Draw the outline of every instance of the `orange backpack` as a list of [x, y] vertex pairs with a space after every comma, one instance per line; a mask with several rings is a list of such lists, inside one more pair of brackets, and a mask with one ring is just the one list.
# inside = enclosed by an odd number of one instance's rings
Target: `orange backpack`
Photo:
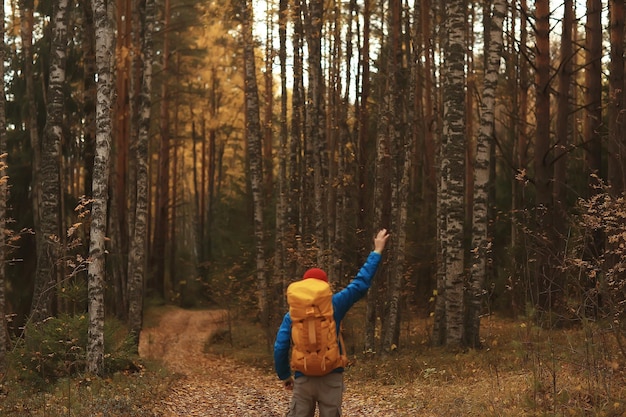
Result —
[[292, 322], [291, 337], [292, 341], [291, 368], [309, 376], [321, 376], [347, 364], [347, 359], [341, 333], [337, 339], [336, 324], [333, 317], [332, 290], [327, 282], [313, 278], [309, 278], [290, 284], [287, 290], [287, 299]]

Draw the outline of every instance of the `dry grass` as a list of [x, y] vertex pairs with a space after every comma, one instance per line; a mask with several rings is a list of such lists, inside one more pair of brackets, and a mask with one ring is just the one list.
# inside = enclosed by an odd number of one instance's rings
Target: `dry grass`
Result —
[[[457, 352], [432, 347], [429, 340], [431, 321], [422, 319], [404, 326], [400, 350], [390, 355], [364, 355], [356, 350], [360, 343], [362, 325], [359, 314], [352, 314], [346, 324], [347, 341], [353, 362], [347, 372], [344, 414], [351, 417], [366, 415], [438, 417], [461, 416], [626, 416], [626, 365], [610, 332], [600, 325], [592, 323], [567, 329], [545, 330], [526, 322], [491, 317], [483, 319], [481, 332], [484, 344], [482, 349]], [[217, 394], [247, 396], [235, 402], [225, 398], [221, 403], [247, 404], [249, 416], [277, 415], [288, 403], [271, 368], [271, 353], [268, 349], [268, 334], [256, 325], [243, 322], [232, 322], [232, 333], [209, 339], [204, 348], [208, 365], [197, 366], [202, 362], [195, 359], [188, 375], [180, 378], [158, 366], [138, 373], [120, 373], [103, 380], [74, 379], [61, 381], [44, 392], [20, 392], [20, 383], [5, 380], [0, 386], [0, 415], [67, 416], [115, 415], [124, 416], [156, 416], [154, 404], [177, 404], [184, 408], [203, 401], [211, 404]], [[154, 309], [155, 316], [146, 320], [154, 326], [173, 309]], [[227, 369], [216, 379], [215, 371], [230, 364], [234, 370]], [[192, 357], [180, 349], [182, 357]], [[269, 406], [277, 412], [268, 415]], [[232, 392], [231, 385], [241, 388]], [[228, 379], [240, 376], [234, 383]]]
[[612, 335], [595, 324], [564, 330], [543, 330], [525, 322], [517, 322], [492, 317], [483, 320], [484, 349], [464, 352], [451, 352], [441, 348], [430, 347], [423, 335], [423, 328], [415, 327], [414, 349], [405, 351], [385, 357], [359, 358], [347, 374], [348, 385], [357, 386], [364, 380], [373, 385], [372, 390], [400, 406], [425, 416], [626, 416], [626, 371], [624, 362], [615, 345]]

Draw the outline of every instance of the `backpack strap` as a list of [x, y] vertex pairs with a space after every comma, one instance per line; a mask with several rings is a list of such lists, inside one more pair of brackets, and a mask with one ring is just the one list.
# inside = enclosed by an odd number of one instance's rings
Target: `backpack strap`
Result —
[[343, 337], [343, 324], [341, 324], [339, 334], [338, 340], [342, 365], [343, 366], [345, 367], [348, 363], [348, 361], [347, 354]]

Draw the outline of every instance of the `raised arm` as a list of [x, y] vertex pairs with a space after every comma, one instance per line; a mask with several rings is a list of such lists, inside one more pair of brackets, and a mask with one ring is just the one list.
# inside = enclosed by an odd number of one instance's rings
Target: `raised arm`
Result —
[[380, 254], [382, 254], [383, 250], [384, 250], [387, 240], [390, 236], [387, 230], [388, 229], [381, 229], [377, 234], [374, 239], [374, 251]]

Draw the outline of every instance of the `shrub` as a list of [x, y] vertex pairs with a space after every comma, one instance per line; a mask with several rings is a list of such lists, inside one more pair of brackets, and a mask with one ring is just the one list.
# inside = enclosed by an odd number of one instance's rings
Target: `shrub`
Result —
[[[28, 324], [25, 330], [25, 337], [19, 341], [10, 361], [14, 366], [19, 378], [34, 385], [39, 386], [53, 382], [60, 378], [71, 376], [84, 371], [86, 364], [86, 355], [89, 319], [86, 315], [63, 315], [37, 324]], [[115, 320], [110, 320], [105, 323], [105, 371], [109, 373], [134, 367], [136, 357], [134, 345], [123, 325]]]

